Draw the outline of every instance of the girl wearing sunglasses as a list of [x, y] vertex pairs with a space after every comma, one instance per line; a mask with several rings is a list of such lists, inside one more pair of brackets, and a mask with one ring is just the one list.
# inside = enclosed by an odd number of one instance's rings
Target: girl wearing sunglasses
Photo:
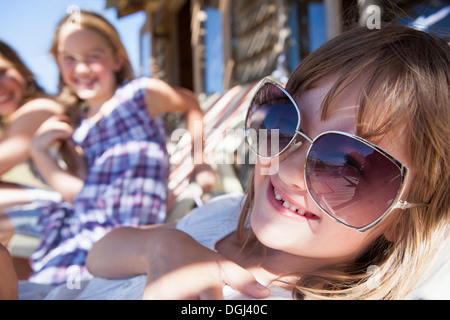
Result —
[[[147, 229], [119, 228], [109, 233], [92, 248], [87, 263], [89, 269], [96, 277], [111, 278], [131, 277], [125, 291], [123, 283], [94, 278], [78, 298], [99, 298], [106, 290], [109, 298], [143, 298], [264, 298], [331, 299], [402, 299], [410, 294], [437, 251], [448, 239], [449, 211], [449, 70], [450, 50], [446, 43], [426, 33], [401, 26], [387, 25], [378, 30], [353, 29], [331, 40], [305, 59], [292, 74], [285, 88], [268, 80], [262, 82], [249, 108], [245, 123], [247, 143], [259, 157], [245, 195], [228, 195], [215, 199], [179, 221], [175, 228], [166, 225]], [[102, 294], [96, 293], [96, 288], [103, 288]]]

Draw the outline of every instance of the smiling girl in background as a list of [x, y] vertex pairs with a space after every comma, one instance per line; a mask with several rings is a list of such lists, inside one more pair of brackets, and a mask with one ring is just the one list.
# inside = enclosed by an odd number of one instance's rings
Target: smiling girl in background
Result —
[[[69, 117], [52, 117], [42, 125], [32, 144], [31, 154], [42, 175], [51, 187], [59, 191], [65, 201], [44, 203], [37, 229], [41, 231], [42, 242], [31, 258], [34, 273], [29, 280], [36, 282], [52, 284], [63, 283], [68, 279], [68, 266], [79, 266], [79, 276], [83, 279], [89, 276], [84, 266], [86, 255], [92, 244], [110, 230], [121, 225], [137, 226], [164, 222], [166, 215], [166, 206], [168, 163], [165, 134], [160, 115], [164, 112], [179, 112], [186, 115], [188, 130], [193, 128], [194, 120], [202, 121], [202, 114], [195, 96], [187, 90], [173, 88], [162, 81], [154, 79], [134, 79], [128, 56], [114, 27], [100, 15], [90, 12], [81, 11], [75, 24], [70, 15], [63, 18], [57, 28], [51, 50], [59, 66], [61, 97], [69, 107], [67, 113]], [[85, 159], [85, 177], [81, 177], [61, 167], [51, 153], [51, 147], [60, 140], [82, 149]]]

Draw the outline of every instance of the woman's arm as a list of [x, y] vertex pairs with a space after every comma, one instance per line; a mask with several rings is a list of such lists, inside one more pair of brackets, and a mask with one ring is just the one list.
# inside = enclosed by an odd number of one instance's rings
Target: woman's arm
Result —
[[0, 300], [13, 300], [18, 299], [18, 281], [17, 277], [11, 257], [7, 249], [0, 243]]
[[270, 290], [258, 284], [251, 273], [216, 252], [212, 251], [201, 245], [187, 234], [179, 230], [172, 228], [172, 224], [141, 229], [123, 227], [113, 230], [93, 246], [87, 258], [87, 267], [93, 275], [106, 278], [125, 278], [143, 274], [147, 274], [147, 283], [143, 298], [152, 299], [220, 299], [222, 295], [222, 288], [225, 283], [242, 292], [256, 298], [266, 297]]
[[61, 114], [63, 110], [61, 105], [51, 99], [44, 98], [40, 98], [28, 102], [16, 111], [8, 118], [2, 139], [0, 141], [0, 175], [8, 171], [18, 164], [26, 160], [29, 156], [30, 146], [35, 133], [42, 123], [50, 117], [56, 114]]

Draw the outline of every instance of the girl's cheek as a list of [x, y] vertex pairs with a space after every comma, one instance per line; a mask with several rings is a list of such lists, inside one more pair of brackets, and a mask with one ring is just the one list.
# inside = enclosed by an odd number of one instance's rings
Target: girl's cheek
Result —
[[106, 68], [103, 64], [99, 63], [91, 63], [90, 62], [89, 67], [91, 70], [92, 71], [97, 73], [99, 72], [103, 72], [107, 69]]
[[112, 66], [110, 66], [107, 64], [100, 62], [93, 62], [89, 64], [90, 71], [98, 75], [109, 74], [114, 74], [115, 72]]
[[72, 73], [73, 71], [73, 67], [71, 66], [66, 65], [62, 64], [64, 65], [60, 65], [60, 72], [63, 79], [63, 80], [67, 80]]

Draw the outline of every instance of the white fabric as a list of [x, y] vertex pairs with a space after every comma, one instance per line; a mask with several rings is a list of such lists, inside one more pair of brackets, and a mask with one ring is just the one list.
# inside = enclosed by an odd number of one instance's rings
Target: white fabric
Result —
[[[47, 294], [49, 290], [49, 286], [42, 286], [39, 288], [34, 285], [30, 291], [29, 283], [25, 282], [19, 283], [19, 290], [20, 298], [29, 299], [39, 299], [45, 296], [45, 299], [58, 299], [62, 300], [75, 299], [81, 300], [88, 299], [118, 299], [122, 300], [133, 299], [141, 299], [145, 284], [146, 276], [142, 275], [131, 279], [111, 280], [96, 278], [78, 283], [72, 281], [66, 285], [62, 285], [53, 289]], [[177, 225], [177, 228], [187, 233], [204, 246], [214, 251], [216, 243], [235, 230], [241, 210], [241, 206], [242, 194], [230, 194], [215, 198], [179, 221]], [[267, 299], [292, 299], [291, 292], [270, 285], [271, 290], [271, 294]], [[240, 293], [225, 285], [223, 292], [225, 299], [252, 299]]]
[[438, 252], [426, 274], [423, 276], [415, 290], [408, 298], [411, 300], [450, 300], [450, 241], [448, 241]]
[[[50, 286], [32, 284], [25, 282], [19, 282], [19, 290], [20, 298], [27, 299], [73, 299], [141, 299], [145, 284], [146, 276], [142, 275], [131, 279], [115, 280], [109, 280], [98, 278], [77, 284], [63, 285], [52, 290]], [[177, 228], [189, 234], [200, 243], [210, 249], [215, 250], [216, 243], [228, 235], [236, 229], [238, 218], [241, 211], [242, 194], [231, 194], [215, 198], [178, 222]], [[426, 276], [421, 281], [414, 293], [410, 295], [407, 299], [450, 299], [450, 292], [449, 288], [450, 280], [450, 241], [440, 251]], [[292, 299], [291, 292], [274, 286], [270, 286], [271, 294], [267, 299]], [[225, 285], [223, 292], [225, 299], [251, 299], [244, 295]]]

